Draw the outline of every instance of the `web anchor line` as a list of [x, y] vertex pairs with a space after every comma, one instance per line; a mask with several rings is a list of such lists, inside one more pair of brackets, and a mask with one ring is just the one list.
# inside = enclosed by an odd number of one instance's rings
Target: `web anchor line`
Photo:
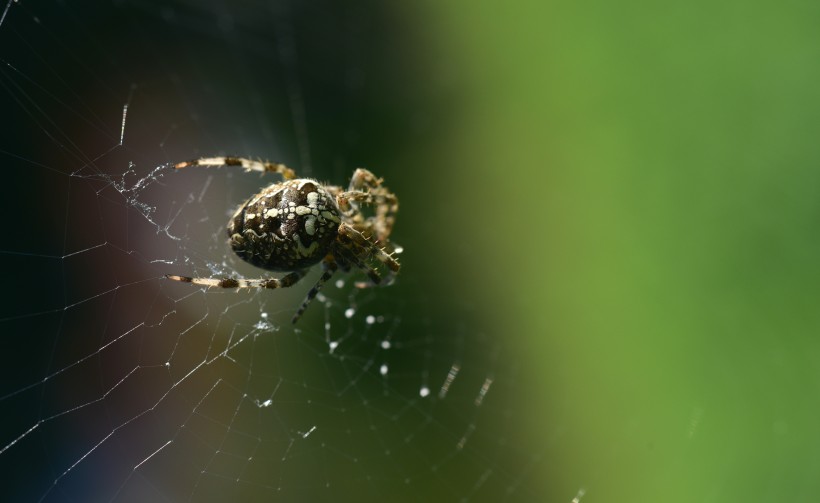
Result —
[[4, 9], [2, 14], [0, 17], [0, 25], [1, 27], [3, 23], [10, 8], [11, 4], [17, 1], [18, 0], [9, 0], [6, 5], [5, 9]]
[[128, 109], [128, 103], [127, 103], [123, 106], [122, 119], [121, 128], [121, 132], [119, 144], [121, 147], [123, 144], [125, 127]]

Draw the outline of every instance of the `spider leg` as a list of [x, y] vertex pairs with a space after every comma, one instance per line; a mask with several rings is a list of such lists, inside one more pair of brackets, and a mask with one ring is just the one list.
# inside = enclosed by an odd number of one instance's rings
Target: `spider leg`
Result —
[[354, 286], [361, 289], [379, 286], [389, 286], [394, 282], [396, 273], [389, 269], [387, 275], [383, 277], [372, 267], [359, 258], [357, 255], [367, 256], [369, 252], [360, 248], [353, 251], [348, 248], [349, 243], [345, 246], [341, 246], [336, 248], [334, 253], [337, 253], [339, 257], [354, 265], [366, 274], [370, 281], [355, 281]]
[[355, 192], [353, 191], [365, 192], [373, 194], [379, 198], [379, 204], [387, 203], [385, 208], [394, 214], [398, 209], [398, 201], [395, 195], [389, 191], [386, 187], [382, 187], [383, 179], [376, 177], [373, 173], [366, 169], [362, 168], [357, 168], [352, 177], [348, 188], [348, 192]]
[[319, 291], [338, 269], [336, 262], [330, 257], [326, 257], [322, 263], [323, 273], [309, 292], [301, 305], [292, 317], [292, 323], [296, 323], [304, 312], [311, 301], [315, 298]]
[[[359, 167], [354, 172], [347, 191], [336, 195], [338, 206], [344, 211], [351, 209], [350, 213], [355, 213], [359, 204], [375, 205], [375, 216], [367, 219], [360, 218], [353, 221], [358, 224], [364, 224], [374, 229], [379, 241], [386, 242], [392, 230], [395, 220], [395, 215], [398, 210], [398, 198], [382, 185], [383, 180], [377, 177], [370, 171]], [[356, 227], [361, 230], [362, 225]]]
[[360, 232], [345, 224], [343, 224], [338, 228], [340, 247], [353, 248], [354, 254], [358, 256], [362, 252], [367, 256], [372, 256], [387, 266], [390, 271], [397, 273], [400, 268], [400, 264], [392, 255], [387, 253], [375, 243], [369, 240]]
[[280, 173], [284, 178], [288, 180], [296, 178], [295, 172], [290, 168], [283, 164], [279, 163], [264, 162], [240, 157], [232, 157], [220, 156], [218, 157], [205, 157], [196, 159], [189, 161], [177, 163], [174, 167], [180, 169], [191, 166], [240, 166], [244, 168], [248, 171], [269, 172]]
[[209, 278], [198, 278], [166, 274], [166, 278], [180, 282], [189, 283], [211, 287], [230, 288], [263, 288], [270, 289], [290, 287], [304, 277], [308, 270], [299, 270], [287, 274], [281, 278], [257, 279]]
[[366, 192], [358, 190], [343, 191], [337, 195], [337, 202], [341, 209], [348, 209], [351, 202], [373, 205], [387, 205], [391, 210], [394, 206], [397, 211], [398, 201], [395, 195], [385, 192]]
[[376, 177], [373, 173], [366, 169], [362, 168], [357, 168], [351, 178], [348, 190], [350, 191], [366, 189], [375, 189], [381, 186], [383, 180]]
[[342, 247], [338, 247], [335, 252], [361, 270], [369, 277], [371, 283], [363, 282], [357, 282], [355, 286], [362, 288], [361, 284], [369, 286], [376, 286], [382, 283], [382, 278], [377, 271], [358, 258], [357, 254], [358, 252], [354, 252]]
[[[367, 192], [356, 190], [341, 192], [335, 196], [339, 207], [355, 225], [357, 230], [372, 229], [379, 241], [386, 242], [392, 230], [395, 220], [395, 215], [398, 210], [398, 200], [395, 195], [380, 187]], [[359, 204], [375, 206], [375, 216], [365, 218], [359, 211]]]

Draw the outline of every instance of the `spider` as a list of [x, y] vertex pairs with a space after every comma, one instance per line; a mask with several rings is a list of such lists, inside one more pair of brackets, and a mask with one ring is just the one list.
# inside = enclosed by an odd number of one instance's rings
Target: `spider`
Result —
[[[389, 241], [399, 201], [372, 172], [361, 168], [355, 170], [347, 190], [337, 186], [323, 185], [313, 179], [297, 178], [294, 171], [283, 164], [259, 161], [236, 157], [209, 157], [175, 164], [176, 169], [192, 166], [239, 166], [251, 171], [280, 173], [285, 180], [270, 185], [243, 203], [230, 219], [227, 228], [230, 246], [239, 257], [259, 268], [288, 273], [280, 278], [243, 279], [227, 278], [199, 278], [166, 274], [171, 280], [212, 287], [231, 288], [283, 288], [292, 286], [305, 276], [308, 270], [320, 262], [323, 272], [291, 319], [295, 324], [322, 287], [338, 269], [348, 273], [354, 267], [364, 272], [370, 281], [355, 283], [360, 288], [391, 283], [401, 266], [395, 257], [402, 249]], [[388, 271], [385, 279], [371, 265], [374, 261], [385, 265]], [[365, 216], [360, 209], [361, 205], [374, 206], [371, 216]]]

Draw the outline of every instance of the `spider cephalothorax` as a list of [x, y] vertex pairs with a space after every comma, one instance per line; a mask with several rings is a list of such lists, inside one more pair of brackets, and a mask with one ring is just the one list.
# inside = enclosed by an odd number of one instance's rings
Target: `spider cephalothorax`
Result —
[[[175, 167], [228, 165], [244, 167], [249, 170], [281, 173], [286, 181], [270, 185], [241, 205], [230, 220], [227, 231], [233, 251], [241, 258], [257, 267], [272, 271], [291, 271], [281, 278], [259, 279], [207, 278], [167, 275], [170, 280], [227, 288], [278, 288], [291, 286], [302, 278], [310, 267], [321, 262], [324, 272], [291, 320], [295, 323], [322, 286], [338, 268], [348, 272], [353, 266], [366, 273], [371, 282], [356, 285], [369, 286], [384, 283], [384, 278], [370, 265], [375, 260], [388, 268], [388, 283], [401, 268], [394, 255], [401, 250], [388, 240], [398, 207], [397, 197], [381, 185], [382, 181], [366, 169], [355, 170], [347, 191], [337, 186], [323, 185], [313, 179], [296, 179], [293, 171], [282, 164], [268, 163], [233, 157], [214, 157], [179, 163]], [[365, 217], [359, 209], [360, 205], [375, 206], [374, 215]]]

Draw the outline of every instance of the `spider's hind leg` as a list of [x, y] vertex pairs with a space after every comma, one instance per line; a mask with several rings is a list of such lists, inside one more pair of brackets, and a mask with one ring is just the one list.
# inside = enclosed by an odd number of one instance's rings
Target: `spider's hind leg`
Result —
[[296, 179], [295, 171], [281, 163], [266, 162], [241, 157], [221, 156], [217, 157], [205, 157], [175, 164], [175, 169], [180, 169], [191, 166], [239, 166], [244, 168], [248, 171], [269, 172], [280, 173], [287, 180]]
[[[298, 270], [287, 274], [281, 278], [257, 279], [213, 278], [201, 278], [173, 275], [165, 275], [170, 280], [210, 287], [229, 288], [265, 288], [270, 289], [290, 287], [296, 283], [306, 275], [307, 270]], [[315, 285], [308, 293], [304, 301], [292, 318], [292, 322], [296, 323], [309, 304], [315, 297], [322, 286], [331, 277], [338, 267], [332, 259], [328, 258], [322, 263], [324, 272]]]
[[298, 270], [287, 274], [281, 278], [244, 279], [226, 278], [202, 278], [182, 276], [168, 274], [164, 277], [175, 281], [200, 285], [209, 287], [230, 288], [260, 288], [273, 289], [290, 287], [304, 277], [308, 270]]
[[[389, 253], [376, 242], [372, 241], [356, 229], [346, 224], [342, 224], [339, 228], [339, 235], [337, 239], [337, 248], [335, 252], [338, 256], [345, 258], [349, 262], [368, 276], [370, 282], [356, 282], [355, 287], [362, 288], [392, 284], [400, 267], [398, 260], [394, 257], [395, 251]], [[367, 262], [375, 258], [387, 267], [387, 275], [383, 277], [372, 267]]]

